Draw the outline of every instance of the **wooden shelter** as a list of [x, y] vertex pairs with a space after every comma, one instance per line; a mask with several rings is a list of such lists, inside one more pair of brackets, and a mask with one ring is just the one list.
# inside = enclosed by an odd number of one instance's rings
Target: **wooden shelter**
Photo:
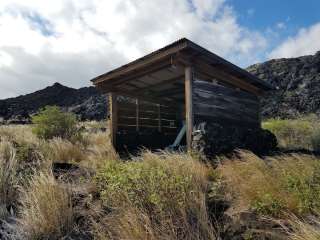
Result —
[[122, 149], [126, 146], [143, 146], [155, 148], [162, 148], [171, 144], [176, 138], [182, 126], [186, 127], [185, 141], [186, 149], [191, 150], [194, 125], [204, 119], [208, 121], [221, 122], [225, 125], [230, 124], [247, 128], [260, 128], [259, 105], [259, 96], [271, 89], [270, 85], [231, 63], [187, 39], [184, 38], [123, 66], [92, 79], [93, 84], [104, 93], [109, 93], [109, 102], [111, 139], [116, 149]]

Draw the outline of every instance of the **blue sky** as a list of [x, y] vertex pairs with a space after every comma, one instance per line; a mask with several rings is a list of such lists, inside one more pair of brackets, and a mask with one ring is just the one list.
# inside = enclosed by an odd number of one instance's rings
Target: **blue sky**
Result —
[[309, 27], [316, 23], [320, 22], [320, 0], [244, 0], [228, 0], [227, 2], [234, 8], [238, 18], [239, 23], [251, 29], [263, 32], [266, 36], [270, 35], [270, 44], [268, 48], [269, 50], [275, 47], [287, 38], [293, 37], [298, 33], [300, 29]]
[[229, 0], [230, 5], [234, 7], [239, 17], [239, 22], [251, 28], [262, 30], [264, 30], [277, 24], [280, 22], [286, 23], [287, 27], [287, 34], [294, 34], [299, 28], [303, 27], [307, 27], [311, 25], [320, 20], [320, 16], [319, 12], [320, 8], [320, 0], [254, 0]]
[[133, 60], [183, 37], [187, 37], [213, 52], [242, 67], [274, 58], [285, 58], [313, 54], [320, 50], [320, 0], [250, 0], [86, 0], [56, 0], [52, 1], [36, 0], [0, 0], [0, 99], [20, 95], [40, 89], [57, 82], [76, 88], [90, 85], [89, 79]]

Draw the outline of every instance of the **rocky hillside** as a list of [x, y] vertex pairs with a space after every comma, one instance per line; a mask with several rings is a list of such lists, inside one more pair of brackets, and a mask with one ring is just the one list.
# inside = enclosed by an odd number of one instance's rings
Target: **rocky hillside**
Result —
[[298, 58], [281, 59], [271, 60], [264, 63], [253, 65], [247, 68], [247, 70], [262, 79], [270, 83], [278, 89], [270, 93], [262, 100], [262, 114], [264, 118], [274, 117], [289, 118], [294, 118], [301, 114], [306, 114], [313, 113], [320, 114], [320, 51], [314, 55], [298, 57]]
[[19, 123], [28, 122], [30, 119], [30, 115], [34, 114], [41, 108], [47, 105], [56, 105], [61, 107], [68, 111], [74, 112], [83, 120], [91, 120], [93, 119], [100, 120], [106, 117], [107, 111], [107, 97], [101, 94], [93, 87], [86, 87], [78, 89], [69, 88], [58, 83], [57, 83], [44, 89], [25, 95], [14, 98], [4, 99], [6, 100], [0, 100], [0, 120], [12, 123]]
[[[275, 117], [288, 118], [294, 118], [301, 114], [306, 114], [313, 113], [320, 114], [320, 51], [316, 55], [304, 56], [296, 58], [271, 60], [263, 63], [253, 65], [247, 68], [247, 70], [262, 79], [270, 83], [277, 88], [265, 96], [262, 100], [262, 116], [265, 118]], [[94, 87], [88, 87], [77, 89], [66, 87], [56, 82], [54, 85], [33, 93], [0, 101], [0, 119], [12, 122], [27, 122], [31, 115], [37, 112], [39, 108], [49, 105], [57, 105], [62, 107], [79, 115], [82, 120], [97, 120], [104, 119], [107, 114], [107, 97], [98, 93]]]

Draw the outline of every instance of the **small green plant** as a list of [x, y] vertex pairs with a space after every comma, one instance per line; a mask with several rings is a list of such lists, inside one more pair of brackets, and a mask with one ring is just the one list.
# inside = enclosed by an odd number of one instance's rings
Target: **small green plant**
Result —
[[252, 209], [256, 211], [258, 213], [262, 215], [268, 215], [275, 216], [279, 215], [284, 208], [284, 204], [282, 203], [281, 199], [278, 199], [270, 194], [271, 193], [265, 193], [267, 194], [263, 194], [252, 202], [251, 205]]
[[33, 131], [38, 137], [46, 139], [50, 139], [55, 137], [59, 137], [69, 139], [75, 138], [79, 133], [77, 127], [77, 119], [75, 115], [71, 113], [67, 113], [62, 111], [59, 107], [55, 106], [47, 106], [39, 112], [40, 113], [32, 117], [32, 123], [35, 124]]

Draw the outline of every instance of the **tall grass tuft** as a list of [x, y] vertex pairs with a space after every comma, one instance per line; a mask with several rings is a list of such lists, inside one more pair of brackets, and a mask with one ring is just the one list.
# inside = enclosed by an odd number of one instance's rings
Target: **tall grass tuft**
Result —
[[70, 195], [68, 191], [64, 186], [57, 183], [52, 175], [40, 173], [39, 175], [33, 176], [30, 182], [30, 186], [26, 189], [22, 189], [21, 206], [21, 217], [19, 220], [19, 228], [26, 239], [60, 239], [71, 231], [73, 227], [73, 210]]
[[16, 153], [14, 148], [10, 142], [6, 141], [0, 141], [0, 220], [6, 218], [9, 213], [7, 210], [8, 207], [16, 201], [16, 195], [17, 183], [18, 181], [16, 177], [17, 163], [15, 155]]
[[68, 140], [67, 140], [60, 138], [54, 138], [48, 142], [44, 150], [46, 158], [50, 159], [53, 162], [75, 163], [76, 163], [80, 162], [86, 158], [86, 154], [85, 153], [84, 148], [81, 144], [73, 143]]

